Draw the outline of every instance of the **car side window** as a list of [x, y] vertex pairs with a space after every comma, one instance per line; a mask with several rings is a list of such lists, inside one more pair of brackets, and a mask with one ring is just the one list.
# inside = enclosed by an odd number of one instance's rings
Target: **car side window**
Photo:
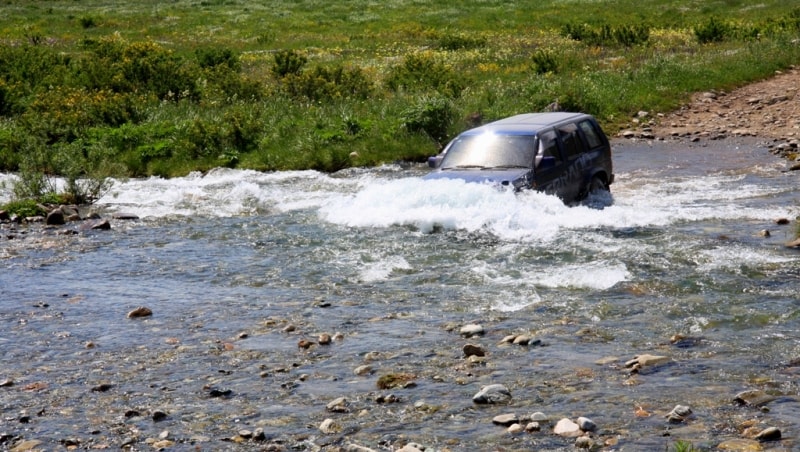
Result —
[[578, 129], [577, 125], [573, 123], [569, 123], [558, 127], [558, 133], [561, 139], [563, 148], [565, 154], [565, 158], [569, 159], [579, 154], [584, 151], [584, 147], [579, 135], [578, 134]]
[[602, 143], [601, 139], [600, 139], [596, 129], [593, 124], [588, 119], [579, 123], [579, 127], [583, 133], [588, 145], [589, 149], [594, 149], [600, 147]]
[[[538, 156], [545, 157], [554, 157], [554, 166], [561, 164], [562, 159], [558, 147], [555, 131], [551, 130], [550, 131], [546, 131], [539, 134], [539, 143]], [[539, 159], [537, 157], [537, 164]]]

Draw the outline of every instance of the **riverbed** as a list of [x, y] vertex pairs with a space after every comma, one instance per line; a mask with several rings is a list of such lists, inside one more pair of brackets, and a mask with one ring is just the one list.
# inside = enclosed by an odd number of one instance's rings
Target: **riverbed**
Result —
[[[106, 216], [123, 213], [137, 220], [115, 220], [110, 231], [82, 231], [77, 223], [53, 229], [2, 224], [0, 243], [0, 345], [4, 351], [0, 371], [0, 447], [164, 450], [338, 450], [350, 443], [375, 450], [395, 450], [411, 442], [435, 450], [573, 450], [576, 438], [552, 433], [558, 419], [589, 417], [598, 427], [587, 434], [595, 446], [606, 450], [671, 450], [679, 440], [708, 450], [723, 444], [782, 450], [798, 449], [800, 326], [800, 252], [783, 246], [793, 238], [798, 214], [798, 175], [756, 141], [743, 139], [706, 143], [617, 142], [614, 149], [615, 181], [611, 193], [571, 207], [536, 191], [518, 194], [454, 181], [422, 181], [426, 167], [403, 164], [325, 174], [312, 171], [272, 173], [224, 169], [167, 180], [156, 178], [118, 182], [95, 206]], [[514, 433], [492, 421], [496, 415], [517, 414], [523, 423], [536, 411], [549, 418], [536, 429]], [[506, 386], [512, 399], [498, 404], [476, 404], [472, 396], [490, 383]], [[779, 428], [782, 439], [758, 442], [748, 429]], [[745, 405], [735, 400], [742, 391], [760, 391], [763, 403]], [[665, 417], [677, 405], [690, 406], [692, 415], [673, 423]], [[665, 358], [637, 369], [634, 357], [646, 354]], [[483, 333], [468, 338], [461, 331], [467, 324], [481, 326]], [[464, 356], [467, 343], [476, 346], [485, 356]], [[128, 316], [139, 306], [150, 309], [153, 315]], [[529, 336], [528, 345], [512, 344], [508, 337]], [[390, 375], [398, 385], [385, 387]]]

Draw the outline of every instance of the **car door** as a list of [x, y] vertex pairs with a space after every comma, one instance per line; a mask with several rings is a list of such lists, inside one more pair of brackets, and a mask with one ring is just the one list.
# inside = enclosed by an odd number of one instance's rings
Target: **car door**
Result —
[[556, 129], [565, 163], [560, 177], [564, 179], [562, 191], [563, 195], [562, 199], [567, 203], [572, 202], [579, 198], [585, 184], [585, 169], [591, 163], [586, 152], [586, 147], [578, 130], [577, 124], [571, 122], [557, 126]]
[[537, 189], [549, 194], [554, 194], [562, 198], [565, 193], [565, 184], [566, 180], [561, 177], [564, 169], [564, 160], [560, 150], [557, 134], [554, 129], [538, 132], [538, 147], [535, 165], [535, 179]]

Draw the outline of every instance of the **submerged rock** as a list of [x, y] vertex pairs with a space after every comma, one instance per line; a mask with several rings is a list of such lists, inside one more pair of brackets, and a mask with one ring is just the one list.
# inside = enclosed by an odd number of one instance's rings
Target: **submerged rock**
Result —
[[482, 387], [480, 391], [473, 396], [473, 402], [477, 404], [484, 404], [507, 403], [513, 398], [508, 388], [501, 384], [492, 384], [487, 386]]
[[760, 390], [750, 390], [748, 391], [744, 391], [737, 394], [734, 399], [735, 402], [741, 405], [753, 406], [756, 407], [764, 405], [776, 399], [774, 397]]

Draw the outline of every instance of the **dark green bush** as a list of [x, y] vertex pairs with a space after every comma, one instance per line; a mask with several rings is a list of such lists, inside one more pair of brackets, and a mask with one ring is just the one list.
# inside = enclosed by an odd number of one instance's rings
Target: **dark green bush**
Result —
[[607, 24], [601, 25], [599, 30], [593, 28], [586, 24], [565, 24], [561, 30], [561, 35], [568, 38], [586, 43], [587, 45], [604, 46], [622, 46], [629, 47], [647, 43], [650, 35], [650, 27], [644, 24], [612, 26]]
[[322, 66], [316, 66], [313, 70], [295, 74], [288, 74], [282, 80], [284, 88], [292, 97], [303, 97], [313, 101], [326, 101], [338, 99], [367, 99], [373, 91], [372, 83], [360, 68], [346, 68], [339, 66], [329, 68]]
[[449, 129], [456, 117], [456, 111], [449, 98], [438, 96], [436, 97], [425, 97], [419, 100], [416, 105], [413, 105], [402, 113], [401, 121], [404, 128], [411, 132], [423, 133], [428, 136], [441, 146], [449, 140]]
[[402, 64], [392, 67], [386, 81], [386, 86], [393, 91], [406, 91], [413, 92], [434, 90], [443, 95], [454, 98], [460, 96], [461, 92], [466, 88], [467, 84], [466, 80], [449, 67], [438, 61], [432, 54], [423, 52], [407, 55]]
[[486, 46], [487, 40], [483, 37], [474, 37], [463, 34], [448, 34], [439, 38], [438, 47], [443, 50], [447, 50], [454, 51], [464, 49], [468, 50], [471, 49], [482, 48]]
[[557, 55], [553, 51], [539, 49], [532, 55], [532, 60], [534, 71], [539, 74], [553, 73], [557, 73], [559, 68], [559, 60]]
[[694, 34], [699, 43], [709, 43], [722, 41], [729, 37], [732, 31], [732, 26], [711, 16], [708, 20], [697, 25], [693, 29]]
[[283, 50], [277, 52], [274, 57], [274, 62], [272, 68], [272, 72], [279, 78], [283, 78], [289, 75], [298, 75], [307, 62], [307, 58], [305, 56], [294, 50]]
[[224, 48], [202, 48], [195, 51], [195, 55], [199, 65], [202, 68], [211, 68], [223, 65], [232, 70], [238, 72], [241, 68], [241, 64], [238, 55], [230, 49]]

